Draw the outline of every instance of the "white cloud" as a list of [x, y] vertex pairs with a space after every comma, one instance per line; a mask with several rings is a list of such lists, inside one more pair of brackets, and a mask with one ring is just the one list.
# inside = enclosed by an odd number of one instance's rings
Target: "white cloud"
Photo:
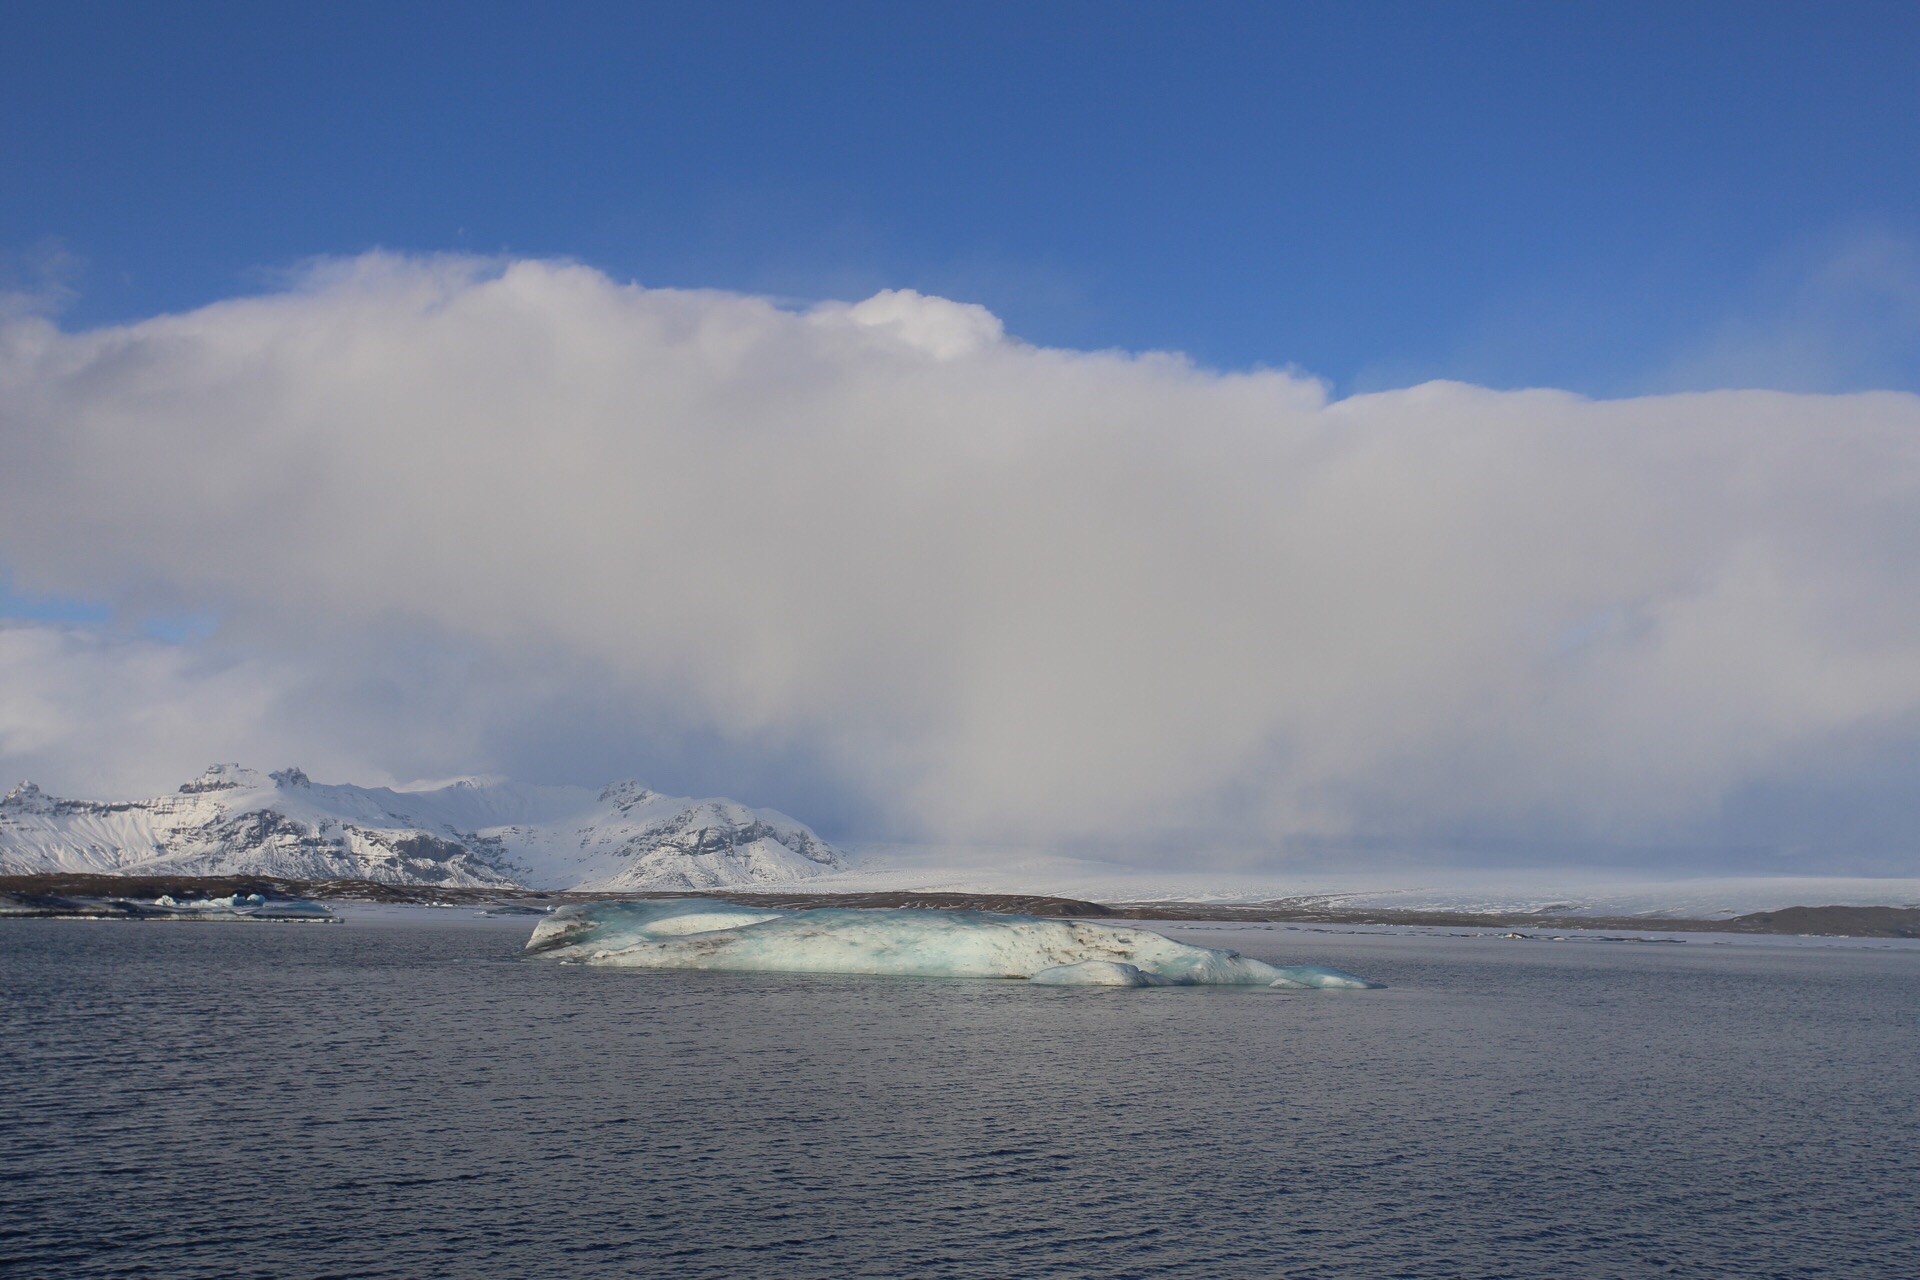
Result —
[[[225, 760], [237, 746], [293, 749], [300, 730], [294, 725], [273, 723], [287, 675], [262, 662], [209, 663], [179, 647], [142, 639], [114, 638], [67, 626], [0, 624], [0, 789], [22, 779], [56, 783], [68, 793], [100, 797], [168, 791], [182, 781], [181, 760]], [[300, 748], [325, 750], [322, 744], [305, 741]]]
[[810, 317], [822, 323], [849, 323], [890, 335], [900, 343], [944, 361], [970, 355], [1001, 341], [1005, 332], [998, 318], [983, 307], [929, 296], [910, 290], [885, 290], [857, 304], [829, 303], [815, 308]]
[[[584, 782], [636, 771], [620, 750], [693, 737], [824, 780], [876, 826], [944, 838], [1273, 849], [1298, 840], [1644, 842], [1708, 840], [1725, 803], [1838, 737], [1883, 735], [1920, 711], [1920, 397], [1733, 392], [1611, 401], [1441, 383], [1327, 403], [1321, 384], [1286, 372], [1210, 373], [1171, 355], [1053, 351], [1008, 340], [987, 311], [905, 291], [797, 314], [748, 296], [625, 287], [579, 265], [372, 258], [331, 265], [284, 293], [85, 334], [21, 319], [0, 335], [0, 551], [32, 589], [112, 599], [131, 608], [222, 611], [221, 642], [298, 672], [341, 722], [443, 728], [356, 739], [370, 766], [396, 777], [526, 765], [514, 743], [566, 741], [569, 716], [593, 720], [573, 758]], [[448, 646], [473, 657], [462, 680], [433, 679], [434, 656]]]
[[1819, 241], [1779, 254], [1754, 284], [1744, 306], [1703, 335], [1659, 376], [1658, 390], [1734, 385], [1822, 391], [1873, 386], [1911, 386], [1920, 370], [1920, 248], [1882, 228], [1867, 225], [1845, 228]]
[[73, 301], [77, 294], [74, 283], [84, 270], [85, 263], [56, 239], [45, 239], [22, 251], [0, 252], [0, 321], [57, 314]]

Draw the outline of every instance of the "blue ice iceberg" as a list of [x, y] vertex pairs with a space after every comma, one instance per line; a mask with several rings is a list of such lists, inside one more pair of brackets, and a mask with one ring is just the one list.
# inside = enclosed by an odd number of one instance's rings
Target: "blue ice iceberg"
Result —
[[536, 925], [526, 949], [531, 954], [592, 964], [641, 968], [1030, 979], [1045, 985], [1129, 986], [1248, 985], [1299, 988], [1363, 988], [1378, 985], [1324, 965], [1274, 966], [1229, 950], [1188, 945], [1150, 931], [1128, 926], [977, 911], [912, 908], [820, 908], [792, 910], [742, 906], [704, 898], [574, 904], [559, 909]]

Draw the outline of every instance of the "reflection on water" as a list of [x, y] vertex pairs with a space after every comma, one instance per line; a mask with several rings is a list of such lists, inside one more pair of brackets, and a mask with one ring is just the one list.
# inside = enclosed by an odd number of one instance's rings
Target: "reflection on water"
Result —
[[1332, 962], [1393, 984], [1375, 992], [1043, 989], [1022, 983], [593, 970], [517, 960], [527, 922], [442, 915], [319, 928], [0, 922], [0, 1274], [30, 1276], [890, 1277], [1877, 1276], [1918, 1276], [1920, 952], [1752, 946], [1628, 947], [1219, 929], [1183, 935], [1278, 962]]

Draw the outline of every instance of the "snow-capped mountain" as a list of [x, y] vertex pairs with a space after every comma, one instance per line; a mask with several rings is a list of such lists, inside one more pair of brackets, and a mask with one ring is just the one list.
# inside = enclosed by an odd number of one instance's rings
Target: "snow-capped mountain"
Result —
[[467, 780], [416, 791], [317, 784], [296, 768], [268, 774], [234, 765], [216, 765], [171, 795], [124, 803], [58, 799], [25, 782], [0, 799], [0, 874], [27, 874], [54, 871], [204, 875], [262, 874], [294, 879], [367, 879], [386, 882], [563, 889], [706, 889], [795, 881], [846, 868], [843, 856], [804, 825], [775, 811], [750, 808], [729, 800], [668, 797], [629, 781], [600, 790]]

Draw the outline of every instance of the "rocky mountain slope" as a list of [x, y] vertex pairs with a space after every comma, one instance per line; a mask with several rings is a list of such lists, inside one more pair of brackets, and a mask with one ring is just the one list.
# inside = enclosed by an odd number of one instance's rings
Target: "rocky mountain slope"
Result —
[[24, 782], [0, 800], [0, 875], [57, 871], [194, 875], [263, 875], [305, 880], [354, 879], [470, 887], [511, 886], [551, 889], [704, 889], [786, 883], [846, 868], [842, 855], [801, 823], [776, 812], [725, 800], [667, 797], [630, 781], [601, 790], [465, 780], [421, 791], [317, 784], [295, 768], [267, 774], [235, 765], [216, 765], [171, 795], [140, 801], [98, 802], [55, 798]]

